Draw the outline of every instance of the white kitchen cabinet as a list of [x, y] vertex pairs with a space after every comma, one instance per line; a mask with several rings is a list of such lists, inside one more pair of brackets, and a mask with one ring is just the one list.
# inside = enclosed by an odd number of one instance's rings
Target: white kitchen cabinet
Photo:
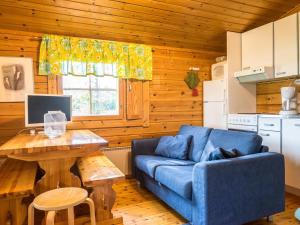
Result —
[[258, 135], [260, 135], [263, 139], [263, 140], [262, 144], [269, 147], [269, 152], [274, 152], [281, 153], [281, 139], [280, 132], [276, 131], [269, 131], [259, 130]]
[[284, 77], [296, 75], [298, 74], [298, 36], [297, 34], [298, 30], [297, 13], [292, 15], [284, 18], [274, 22], [274, 60], [275, 78], [279, 78]]
[[287, 185], [294, 188], [300, 189], [300, 119], [283, 119], [282, 124], [282, 152], [285, 158], [285, 173], [286, 185]]
[[281, 131], [281, 120], [280, 118], [268, 117], [260, 117], [258, 122], [259, 130], [276, 131]]
[[259, 117], [258, 126], [258, 134], [263, 138], [263, 142], [262, 144], [269, 147], [269, 152], [274, 152], [281, 153], [281, 120], [280, 118], [266, 117]]
[[255, 68], [265, 66], [269, 67], [273, 67], [273, 23], [270, 23], [254, 29], [246, 32], [242, 33], [242, 69]]

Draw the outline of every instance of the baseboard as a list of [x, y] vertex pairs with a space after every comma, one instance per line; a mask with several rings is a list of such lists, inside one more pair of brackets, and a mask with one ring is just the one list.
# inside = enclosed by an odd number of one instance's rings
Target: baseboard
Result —
[[285, 191], [288, 193], [295, 195], [300, 196], [300, 189], [299, 189], [286, 185], [285, 187]]

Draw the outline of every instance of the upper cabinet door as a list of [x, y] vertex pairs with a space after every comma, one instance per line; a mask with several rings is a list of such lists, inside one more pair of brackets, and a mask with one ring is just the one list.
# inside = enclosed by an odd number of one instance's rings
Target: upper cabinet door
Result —
[[270, 23], [254, 29], [243, 33], [242, 36], [242, 69], [254, 68], [258, 67], [263, 66], [273, 67], [273, 23]]
[[285, 77], [299, 74], [298, 73], [298, 38], [297, 31], [298, 33], [297, 13], [292, 15], [284, 18], [274, 22], [274, 60], [275, 78]]

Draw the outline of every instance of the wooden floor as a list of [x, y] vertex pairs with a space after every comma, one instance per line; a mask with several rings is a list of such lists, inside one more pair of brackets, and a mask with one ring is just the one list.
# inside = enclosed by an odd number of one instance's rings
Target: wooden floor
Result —
[[[137, 187], [135, 180], [127, 180], [114, 185], [117, 196], [116, 203], [113, 210], [114, 215], [119, 216], [123, 216], [124, 221], [124, 225], [167, 225], [184, 224], [186, 221], [181, 217], [177, 214], [165, 204], [159, 200], [152, 194], [148, 191]], [[300, 198], [289, 194], [286, 194], [286, 211], [283, 213], [274, 216], [274, 222], [268, 222], [265, 220], [256, 221], [247, 225], [266, 225], [264, 224], [273, 225], [300, 225], [293, 216], [296, 208], [300, 207]]]

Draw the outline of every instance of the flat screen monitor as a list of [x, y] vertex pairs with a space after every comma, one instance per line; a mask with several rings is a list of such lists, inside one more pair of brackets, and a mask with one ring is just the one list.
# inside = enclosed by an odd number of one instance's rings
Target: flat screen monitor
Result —
[[44, 124], [44, 114], [48, 113], [50, 111], [60, 111], [66, 114], [67, 121], [71, 121], [72, 115], [72, 97], [67, 95], [45, 95], [31, 94], [26, 96], [25, 101], [25, 125], [26, 127], [30, 127], [43, 126]]

